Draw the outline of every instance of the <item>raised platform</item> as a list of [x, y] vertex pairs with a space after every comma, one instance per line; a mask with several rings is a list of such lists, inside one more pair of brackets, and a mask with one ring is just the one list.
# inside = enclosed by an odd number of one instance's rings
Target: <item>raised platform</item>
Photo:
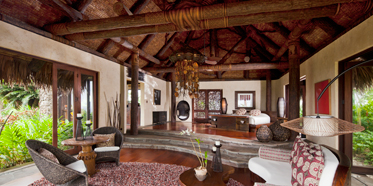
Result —
[[[201, 148], [202, 153], [208, 150], [208, 159], [212, 161], [213, 154], [211, 151], [215, 141], [220, 141], [222, 145], [221, 150], [223, 164], [224, 164], [239, 168], [247, 168], [248, 160], [252, 157], [258, 156], [258, 149], [262, 146], [267, 146], [277, 148], [282, 148], [291, 149], [292, 142], [277, 142], [273, 141], [268, 143], [262, 143], [257, 140], [241, 139], [219, 135], [215, 135], [199, 133], [195, 133], [196, 136], [203, 141]], [[180, 131], [168, 130], [143, 129], [139, 129], [139, 135], [135, 136], [129, 135], [130, 134], [125, 135], [125, 140], [122, 147], [125, 148], [135, 148], [158, 149], [162, 149], [195, 154], [189, 136], [180, 136]], [[198, 144], [193, 140], [194, 145]]]

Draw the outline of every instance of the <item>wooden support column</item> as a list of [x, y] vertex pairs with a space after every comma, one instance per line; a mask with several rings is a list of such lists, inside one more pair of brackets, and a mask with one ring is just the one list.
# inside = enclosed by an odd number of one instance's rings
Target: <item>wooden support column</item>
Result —
[[176, 123], [176, 99], [175, 92], [176, 84], [175, 77], [175, 73], [172, 73], [171, 90], [171, 114], [170, 112], [171, 116], [171, 122], [172, 124]]
[[266, 80], [266, 111], [271, 111], [271, 71], [269, 70], [267, 71]]
[[[294, 119], [299, 118], [299, 112], [300, 108], [299, 104], [300, 98], [300, 54], [299, 56], [300, 48], [300, 44], [299, 39], [294, 41], [289, 42], [289, 54], [288, 52], [289, 60], [289, 114], [288, 119], [290, 120]], [[292, 132], [292, 136], [291, 134], [290, 140], [294, 140], [297, 135], [297, 133], [293, 131]]]
[[138, 81], [139, 61], [139, 53], [140, 52], [136, 51], [130, 56], [132, 57], [131, 72], [131, 117], [131, 135], [137, 135], [138, 133], [138, 100]]

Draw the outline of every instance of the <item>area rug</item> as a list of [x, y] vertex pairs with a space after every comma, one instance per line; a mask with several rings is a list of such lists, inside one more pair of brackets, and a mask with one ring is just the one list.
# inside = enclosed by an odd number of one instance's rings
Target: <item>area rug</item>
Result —
[[[119, 166], [114, 163], [103, 163], [96, 165], [96, 168], [100, 170], [100, 171], [91, 177], [88, 177], [89, 185], [96, 186], [151, 186], [155, 185], [164, 186], [178, 186], [179, 175], [185, 171], [190, 169], [192, 167], [189, 167], [171, 164], [149, 163], [133, 162], [121, 162]], [[53, 186], [53, 184], [48, 181], [44, 178], [41, 178], [28, 186]], [[244, 186], [239, 182], [230, 178], [226, 186]]]

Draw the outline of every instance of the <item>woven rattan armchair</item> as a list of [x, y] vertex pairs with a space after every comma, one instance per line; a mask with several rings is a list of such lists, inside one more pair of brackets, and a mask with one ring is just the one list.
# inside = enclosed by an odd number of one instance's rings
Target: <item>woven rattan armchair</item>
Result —
[[94, 136], [94, 134], [110, 134], [115, 133], [115, 146], [120, 148], [118, 149], [119, 150], [98, 152], [95, 150], [96, 146], [95, 144], [93, 147], [93, 148], [97, 154], [96, 161], [96, 162], [111, 161], [115, 161], [117, 165], [119, 165], [120, 151], [121, 148], [123, 143], [123, 137], [124, 139], [122, 132], [117, 129], [118, 128], [112, 127], [102, 127], [97, 129], [92, 132], [92, 136]]
[[[43, 142], [35, 140], [27, 140], [26, 145], [32, 158], [36, 165], [39, 170], [46, 179], [50, 182], [56, 185], [88, 185], [88, 177], [87, 172], [83, 173], [67, 167], [65, 166], [78, 161], [80, 161], [66, 153], [58, 148]], [[49, 159], [38, 153], [39, 148], [43, 148], [51, 152], [58, 159], [59, 163], [57, 163]]]

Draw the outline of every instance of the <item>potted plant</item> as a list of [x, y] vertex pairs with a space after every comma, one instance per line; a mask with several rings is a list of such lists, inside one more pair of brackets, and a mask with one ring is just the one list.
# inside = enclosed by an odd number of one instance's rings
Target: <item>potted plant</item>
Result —
[[[208, 155], [206, 150], [203, 155], [199, 144], [203, 142], [194, 135], [193, 134], [195, 134], [195, 132], [190, 129], [185, 129], [187, 130], [182, 130], [181, 135], [188, 135], [194, 149], [196, 155], [200, 163], [200, 166], [195, 168], [194, 167], [196, 177], [199, 181], [203, 181], [207, 176], [207, 159]], [[199, 151], [197, 151], [193, 141], [192, 138], [192, 134], [194, 137], [194, 140], [197, 142], [198, 148]]]

